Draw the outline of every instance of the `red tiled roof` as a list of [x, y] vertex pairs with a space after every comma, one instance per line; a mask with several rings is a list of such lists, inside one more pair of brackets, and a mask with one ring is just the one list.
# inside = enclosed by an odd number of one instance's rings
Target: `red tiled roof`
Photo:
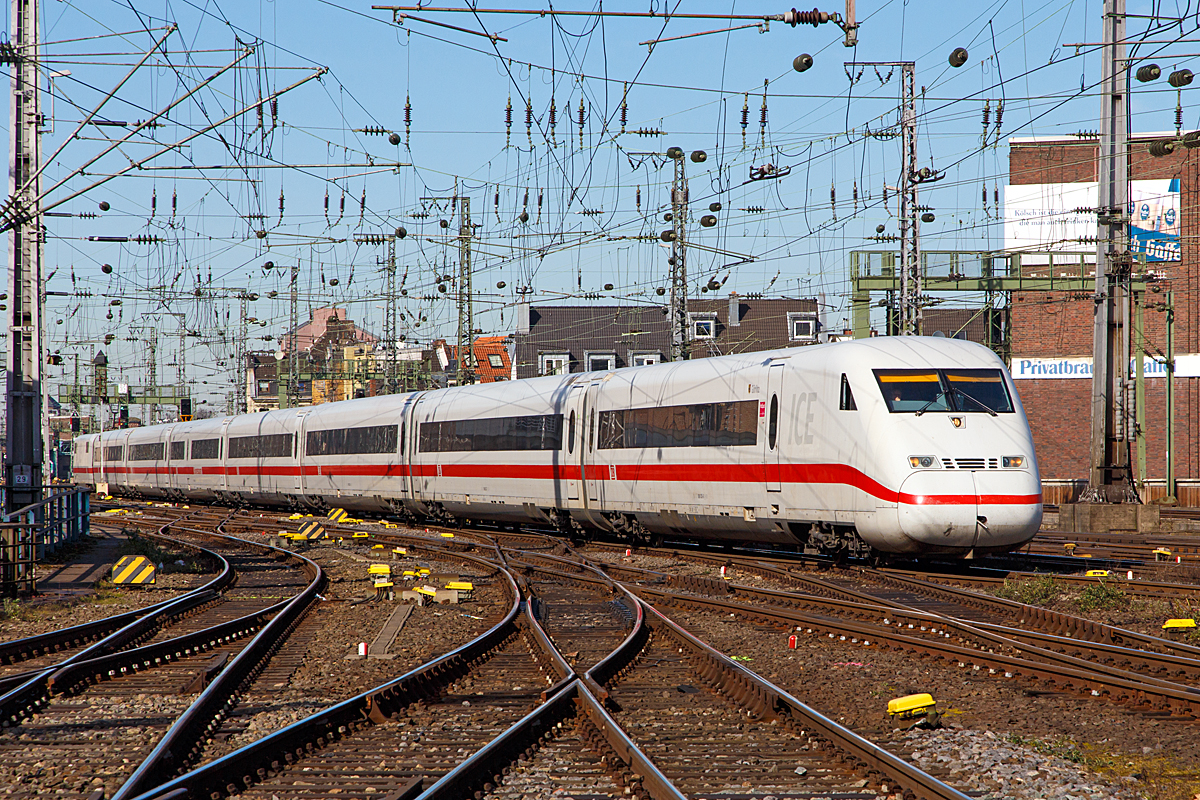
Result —
[[[476, 374], [479, 382], [493, 382], [501, 380], [507, 380], [511, 378], [511, 361], [505, 336], [478, 337], [473, 343], [473, 351], [476, 363]], [[494, 357], [498, 357], [500, 366], [494, 366]]]

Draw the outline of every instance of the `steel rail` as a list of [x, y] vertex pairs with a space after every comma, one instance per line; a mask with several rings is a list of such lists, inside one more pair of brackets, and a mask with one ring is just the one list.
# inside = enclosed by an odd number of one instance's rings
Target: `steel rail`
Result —
[[[318, 600], [320, 591], [326, 586], [326, 577], [321, 567], [310, 559], [272, 546], [250, 542], [239, 537], [229, 537], [299, 561], [312, 578], [307, 587], [296, 596], [250, 616], [208, 629], [219, 637], [224, 629], [228, 636], [236, 637], [244, 620], [248, 626], [251, 618], [262, 627], [257, 634], [204, 690], [177, 720], [124, 784], [114, 794], [111, 800], [125, 800], [169, 779], [198, 755], [205, 737], [216, 729], [232, 708], [238, 695], [247, 689], [269, 660]], [[262, 624], [268, 616], [270, 621]]]
[[966, 589], [935, 584], [919, 579], [868, 570], [862, 570], [877, 580], [937, 597], [945, 598], [958, 603], [987, 603], [976, 607], [1006, 607], [1025, 624], [1033, 625], [1050, 633], [1124, 646], [1143, 645], [1142, 649], [1153, 648], [1200, 660], [1200, 647], [1148, 635], [1040, 607], [999, 598], [986, 597]]
[[[166, 621], [192, 613], [219, 599], [219, 593], [234, 580], [234, 572], [228, 561], [215, 552], [200, 547], [224, 566], [216, 578], [184, 595], [152, 608], [149, 612], [135, 618], [90, 646], [44, 669], [22, 673], [29, 676], [26, 681], [0, 695], [0, 720], [15, 724], [48, 702], [50, 691], [50, 678], [56, 671], [76, 663], [92, 660], [118, 651], [153, 635]], [[157, 533], [146, 535], [174, 544], [196, 548], [192, 544]], [[231, 512], [218, 526], [232, 517]], [[170, 522], [159, 530], [170, 527]]]
[[[78, 646], [103, 637], [139, 618], [158, 611], [179, 598], [172, 598], [144, 607], [90, 622], [0, 643], [0, 663], [13, 664], [70, 647]], [[190, 549], [205, 550], [192, 545], [173, 540], [177, 544], [183, 544]], [[212, 586], [208, 584], [191, 591], [195, 593]]]
[[752, 706], [760, 717], [776, 719], [799, 737], [810, 736], [840, 751], [855, 762], [873, 783], [890, 783], [885, 793], [893, 791], [892, 783], [920, 797], [941, 800], [966, 800], [967, 796], [818, 712], [775, 685], [730, 659], [683, 629], [643, 599], [651, 626], [675, 642], [686, 654], [694, 669], [711, 688], [741, 704]]
[[521, 758], [532, 755], [539, 745], [553, 739], [566, 721], [574, 717], [585, 719], [596, 733], [580, 733], [592, 747], [606, 749], [621, 760], [634, 777], [626, 782], [625, 794], [657, 800], [685, 800], [687, 799], [637, 746], [604, 709], [583, 680], [577, 679], [473, 754], [419, 795], [417, 800], [456, 800], [492, 790], [502, 782], [504, 769]]
[[[961, 637], [974, 639], [977, 645], [986, 646], [995, 640], [976, 633], [991, 634], [1013, 641], [1009, 646], [1019, 650], [1021, 641], [1028, 646], [1046, 648], [1083, 658], [1082, 653], [1091, 653], [1111, 667], [1117, 662], [1122, 665], [1140, 664], [1144, 670], [1200, 678], [1200, 660], [1161, 652], [1060, 635], [993, 623], [968, 620], [875, 599], [865, 602], [794, 593], [730, 583], [724, 587], [727, 591], [717, 593], [772, 604], [800, 607], [868, 621], [876, 619], [882, 613], [891, 618], [908, 623], [909, 629], [937, 634], [939, 625], [944, 629], [957, 622]], [[1018, 626], [1027, 621], [1023, 618], [1015, 621]]]
[[[306, 753], [349, 735], [363, 727], [383, 722], [411, 703], [433, 694], [468, 670], [491, 651], [517, 634], [516, 622], [522, 609], [522, 598], [515, 579], [509, 571], [501, 568], [499, 572], [506, 577], [512, 597], [511, 608], [497, 624], [471, 641], [399, 677], [343, 701], [265, 736], [247, 745], [140, 794], [135, 800], [144, 800], [188, 797], [209, 799], [240, 793], [268, 775], [302, 759]], [[479, 557], [458, 554], [463, 558], [496, 570], [495, 564]]]
[[[517, 562], [525, 564], [561, 580], [607, 590], [611, 594], [623, 594], [634, 616], [632, 628], [620, 645], [585, 672], [581, 678], [592, 694], [604, 701], [608, 700], [609, 692], [605, 685], [629, 666], [643, 648], [648, 637], [648, 632], [640, 602], [628, 588], [614, 581], [600, 569], [585, 561], [581, 562], [578, 555], [574, 558], [548, 554], [522, 552], [516, 558]], [[543, 560], [574, 569], [569, 573], [540, 567], [519, 556]]]
[[[880, 568], [880, 573], [931, 581], [943, 581], [959, 584], [964, 588], [993, 590], [1004, 586], [1007, 582], [1015, 580], [1048, 579], [1074, 587], [1096, 586], [1098, 578], [1075, 575], [1051, 574], [1023, 571], [1010, 571], [1004, 576], [972, 575]], [[1115, 575], [1113, 581], [1122, 591], [1142, 597], [1165, 597], [1192, 596], [1200, 594], [1200, 585], [1140, 579], [1128, 580]], [[1164, 566], [1176, 566], [1170, 562], [1157, 562]]]
[[[1062, 652], [1081, 658], [1089, 652], [1109, 667], [1139, 665], [1145, 670], [1181, 677], [1200, 677], [1200, 660], [1157, 651], [1059, 635], [992, 623], [966, 620], [886, 601], [847, 589], [843, 593], [859, 599], [845, 599], [775, 590], [694, 576], [671, 576], [653, 571], [621, 566], [610, 569], [605, 565], [606, 572], [632, 575], [636, 579], [652, 576], [661, 583], [705, 595], [732, 596], [769, 604], [799, 607], [867, 621], [875, 620], [884, 609], [889, 616], [907, 622], [910, 629], [936, 632], [942, 621], [955, 619], [981, 631], [1034, 646]], [[959, 634], [984, 647], [989, 640], [964, 628]], [[1035, 607], [1023, 606], [1022, 612], [1032, 612]], [[1015, 620], [1017, 625], [1025, 625], [1026, 619]]]
[[[1118, 702], [1129, 701], [1172, 712], [1196, 713], [1200, 708], [1200, 690], [1174, 683], [1105, 667], [1058, 653], [993, 637], [1002, 646], [1018, 645], [1018, 653], [1031, 653], [1047, 660], [1039, 661], [988, 650], [908, 635], [888, 624], [873, 624], [821, 616], [783, 608], [767, 608], [674, 593], [648, 587], [630, 587], [642, 600], [655, 599], [665, 604], [724, 613], [735, 612], [747, 617], [778, 621], [801, 628], [806, 633], [848, 639], [868, 647], [872, 644], [925, 654], [957, 663], [960, 668], [988, 669], [990, 674], [1003, 674], [1004, 678], [1031, 677], [1058, 687], [1090, 692], [1094, 696], [1107, 696]], [[941, 618], [946, 628], [960, 628], [952, 619]]]

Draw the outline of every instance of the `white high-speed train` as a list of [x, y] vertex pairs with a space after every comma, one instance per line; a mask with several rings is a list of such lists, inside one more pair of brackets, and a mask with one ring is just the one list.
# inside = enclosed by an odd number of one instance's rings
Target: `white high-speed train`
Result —
[[458, 519], [554, 524], [565, 532], [609, 531], [643, 542], [670, 537], [800, 545], [823, 552], [961, 555], [1012, 550], [1034, 537], [1042, 516], [1040, 484], [1029, 427], [1010, 376], [994, 353], [975, 343], [940, 338], [888, 337], [635, 367], [448, 388], [200, 421], [109, 431], [76, 439], [76, 479], [118, 494], [186, 500], [403, 513], [449, 522]]

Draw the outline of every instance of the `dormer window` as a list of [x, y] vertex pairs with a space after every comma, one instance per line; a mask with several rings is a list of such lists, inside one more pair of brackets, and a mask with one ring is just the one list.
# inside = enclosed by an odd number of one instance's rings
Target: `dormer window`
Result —
[[814, 315], [807, 313], [788, 313], [788, 326], [789, 340], [794, 341], [808, 342], [815, 341], [817, 336], [817, 320]]
[[712, 339], [716, 337], [716, 331], [717, 321], [715, 313], [694, 313], [689, 315], [691, 336], [695, 339]]

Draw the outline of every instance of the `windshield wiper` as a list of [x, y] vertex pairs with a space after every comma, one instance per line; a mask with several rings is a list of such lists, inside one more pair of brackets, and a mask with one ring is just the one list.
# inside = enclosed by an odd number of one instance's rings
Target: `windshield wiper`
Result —
[[915, 416], [919, 417], [925, 413], [931, 406], [946, 395], [945, 390], [940, 390], [937, 394], [923, 405], [920, 409], [915, 412]]
[[957, 387], [952, 386], [950, 391], [956, 393], [979, 406], [993, 417], [999, 416], [997, 412], [989, 406], [981, 401], [971, 396], [961, 389]]

